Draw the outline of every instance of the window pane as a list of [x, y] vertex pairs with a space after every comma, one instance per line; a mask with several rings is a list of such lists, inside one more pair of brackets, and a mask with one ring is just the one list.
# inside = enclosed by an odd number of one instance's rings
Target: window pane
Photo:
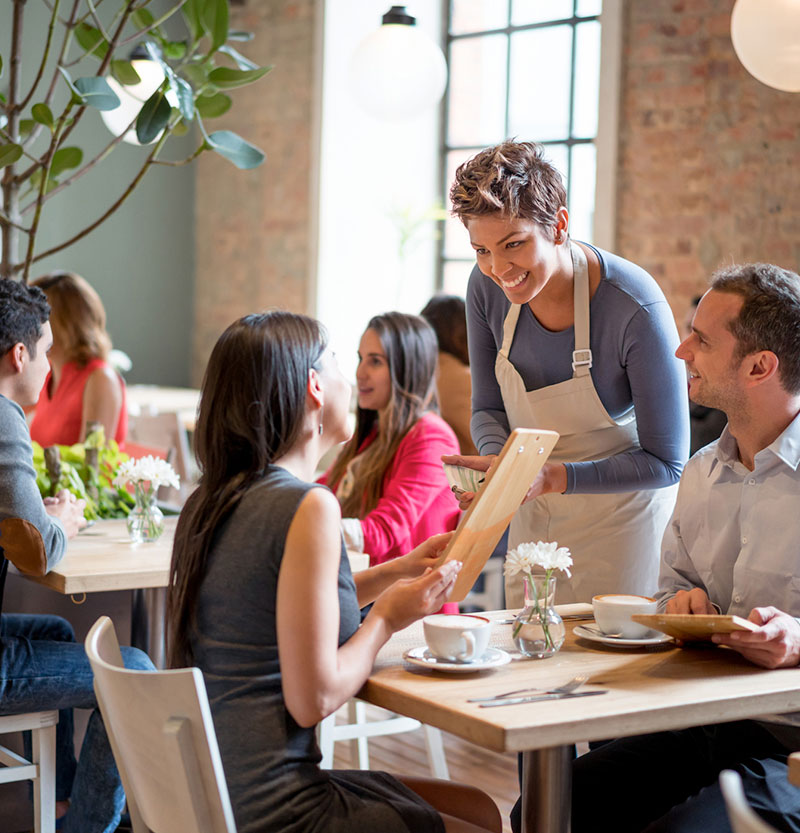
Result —
[[511, 36], [511, 76], [509, 106], [509, 135], [517, 138], [542, 141], [563, 139], [569, 136], [569, 120], [572, 26], [563, 25], [550, 28], [522, 31]]
[[[461, 258], [474, 261], [475, 255], [470, 243], [468, 234], [461, 220], [449, 215], [445, 221], [444, 238], [444, 258]], [[465, 161], [473, 156], [479, 149], [451, 152], [446, 155], [446, 179], [445, 208], [449, 212], [452, 207], [449, 198], [449, 190], [454, 180], [456, 168]]]
[[589, 242], [593, 241], [593, 227], [596, 177], [596, 152], [594, 144], [573, 145], [572, 152], [570, 202], [570, 233], [577, 239]]
[[572, 18], [573, 13], [573, 0], [531, 0], [512, 0], [512, 25], [521, 25]]
[[452, 0], [451, 11], [451, 23], [450, 28], [451, 34], [461, 34], [478, 31], [493, 29], [506, 28], [508, 21], [508, 0]]
[[449, 67], [450, 81], [449, 89], [448, 142], [451, 146], [482, 146], [491, 144], [505, 135], [506, 63], [507, 38], [504, 34], [458, 40], [451, 43]]
[[576, 46], [573, 125], [573, 136], [579, 138], [592, 138], [596, 136], [598, 120], [598, 101], [600, 58], [600, 22], [590, 21], [576, 26]]
[[568, 187], [569, 163], [569, 152], [567, 144], [554, 144], [545, 146], [545, 158], [561, 173], [565, 187]]
[[445, 261], [443, 268], [443, 291], [447, 294], [454, 294], [465, 298], [468, 281], [474, 264], [474, 259], [472, 262], [454, 261]]
[[580, 17], [595, 15], [598, 15], [602, 13], [602, 0], [578, 0], [576, 7], [576, 15]]

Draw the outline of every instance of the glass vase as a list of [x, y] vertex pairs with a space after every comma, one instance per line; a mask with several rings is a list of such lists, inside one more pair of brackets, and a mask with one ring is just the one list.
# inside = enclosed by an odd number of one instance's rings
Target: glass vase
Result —
[[524, 580], [524, 607], [515, 618], [512, 634], [515, 645], [523, 656], [541, 659], [554, 655], [561, 647], [565, 638], [565, 627], [561, 617], [554, 608], [554, 602], [556, 586], [556, 578], [552, 576], [533, 576], [525, 575]]
[[131, 541], [135, 543], [149, 543], [157, 541], [164, 531], [164, 518], [163, 514], [156, 504], [155, 489], [138, 481], [134, 486], [134, 493], [135, 503], [127, 518], [127, 528]]

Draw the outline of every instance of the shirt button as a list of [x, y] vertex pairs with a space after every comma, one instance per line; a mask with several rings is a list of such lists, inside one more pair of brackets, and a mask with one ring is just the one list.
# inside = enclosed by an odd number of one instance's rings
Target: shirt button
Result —
[[741, 601], [741, 596], [737, 594], [737, 595], [734, 596], [734, 600], [736, 603], [740, 603]]
[[756, 484], [756, 480], [753, 478], [752, 477], [749, 481], [750, 486], [751, 485], [755, 485]]
[[742, 537], [741, 542], [744, 545], [746, 545], [748, 541], [747, 537]]

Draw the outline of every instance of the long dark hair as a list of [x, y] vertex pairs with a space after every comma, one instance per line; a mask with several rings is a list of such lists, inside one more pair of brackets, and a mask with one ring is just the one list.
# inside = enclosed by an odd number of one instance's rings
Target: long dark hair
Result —
[[390, 401], [382, 412], [358, 408], [355, 433], [339, 455], [331, 471], [328, 484], [335, 490], [363, 442], [379, 421], [378, 436], [358, 460], [355, 476], [357, 485], [348, 496], [340, 499], [343, 517], [363, 518], [376, 506], [381, 494], [384, 475], [401, 441], [432, 403], [435, 390], [435, 374], [437, 358], [437, 340], [433, 329], [422, 317], [396, 312], [391, 312], [371, 318], [367, 328], [376, 331], [386, 356], [391, 376], [392, 388]]
[[440, 351], [451, 355], [458, 359], [462, 364], [469, 365], [469, 360], [465, 301], [461, 296], [439, 294], [432, 297], [422, 310], [420, 314], [433, 328], [436, 334]]
[[167, 604], [168, 663], [173, 668], [193, 663], [191, 640], [198, 594], [204, 578], [212, 539], [220, 524], [229, 516], [248, 489], [263, 476], [266, 467], [289, 451], [301, 437], [310, 369], [316, 366], [328, 343], [322, 325], [308, 317], [280, 311], [242, 317], [226, 329], [214, 347], [204, 376], [195, 439], [195, 450], [202, 474], [197, 490], [191, 495], [179, 518], [172, 557]]

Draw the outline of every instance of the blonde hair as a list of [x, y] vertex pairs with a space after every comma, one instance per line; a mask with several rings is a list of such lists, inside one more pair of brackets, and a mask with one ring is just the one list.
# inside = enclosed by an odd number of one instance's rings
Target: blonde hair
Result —
[[[329, 485], [335, 492], [353, 459], [358, 456], [353, 473], [355, 485], [349, 494], [339, 498], [343, 516], [362, 519], [375, 508], [381, 496], [384, 476], [402, 440], [432, 403], [435, 389], [435, 372], [438, 352], [436, 335], [432, 327], [420, 316], [391, 312], [372, 318], [368, 325], [379, 337], [387, 359], [392, 383], [390, 401], [381, 412], [357, 408], [356, 432], [340, 454], [331, 470]], [[381, 419], [377, 437], [359, 457], [359, 449]]]
[[111, 340], [106, 330], [106, 316], [104, 307], [98, 294], [84, 278], [72, 272], [59, 271], [50, 273], [37, 279], [33, 284], [44, 291], [51, 309], [50, 319], [55, 341], [60, 347], [68, 361], [73, 361], [82, 366], [94, 358], [107, 359], [112, 346]]

